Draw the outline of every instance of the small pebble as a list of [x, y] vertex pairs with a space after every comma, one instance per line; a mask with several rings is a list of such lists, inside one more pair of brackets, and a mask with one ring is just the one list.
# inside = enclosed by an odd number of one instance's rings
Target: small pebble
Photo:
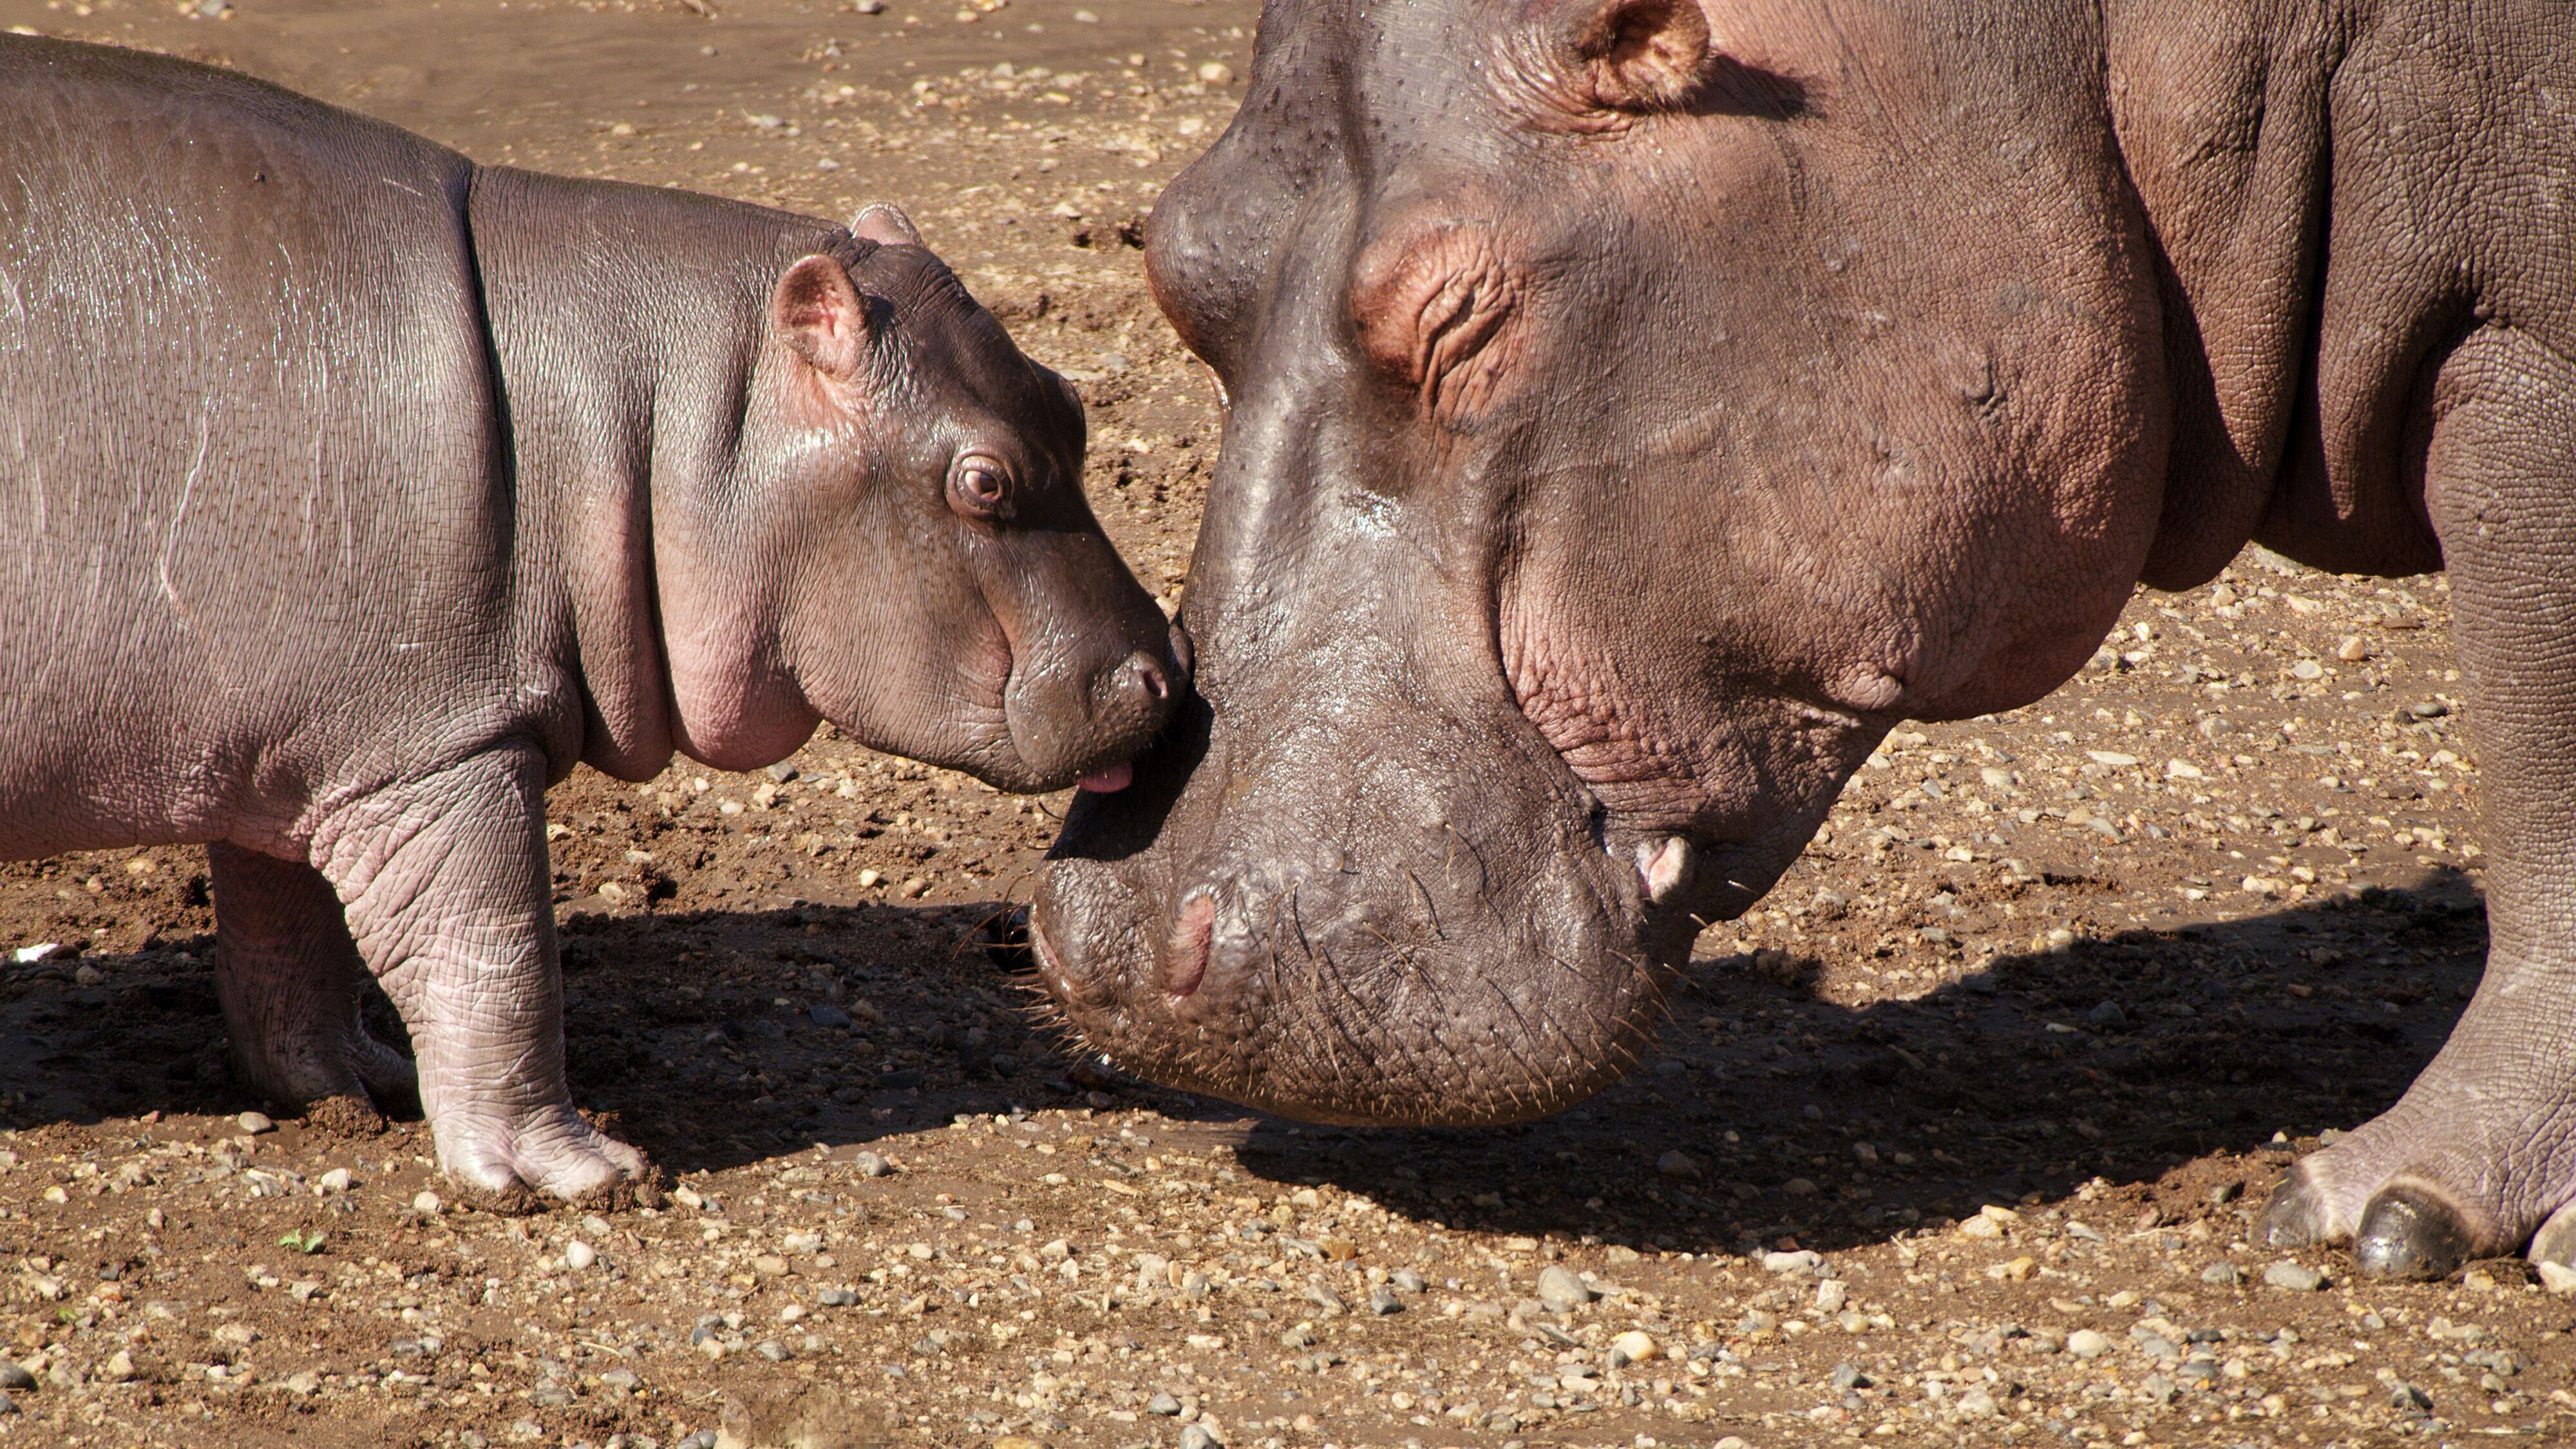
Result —
[[2284, 1260], [2270, 1264], [2264, 1271], [2263, 1280], [2267, 1285], [2299, 1292], [2315, 1291], [2325, 1286], [2325, 1276], [2317, 1270], [2298, 1263]]
[[1872, 1381], [1855, 1364], [1844, 1362], [1836, 1365], [1831, 1374], [1831, 1384], [1836, 1389], [1850, 1391], [1872, 1386]]
[[1331, 1287], [1321, 1282], [1308, 1283], [1304, 1291], [1305, 1298], [1328, 1314], [1340, 1314], [1347, 1311], [1347, 1304]]
[[1612, 1368], [1620, 1368], [1630, 1364], [1651, 1360], [1657, 1352], [1657, 1344], [1651, 1336], [1641, 1330], [1630, 1330], [1613, 1338], [1606, 1351], [1607, 1363]]
[[596, 1251], [587, 1243], [577, 1239], [570, 1242], [565, 1249], [564, 1258], [566, 1266], [576, 1271], [585, 1270], [593, 1266], [597, 1259]]
[[2536, 1265], [2540, 1281], [2546, 1290], [2555, 1295], [2576, 1294], [2576, 1268], [2550, 1261], [2544, 1261]]
[[1182, 1449], [1222, 1449], [1222, 1441], [1203, 1423], [1191, 1423], [1183, 1427], [1179, 1442]]
[[1409, 1268], [1399, 1270], [1392, 1275], [1390, 1281], [1400, 1290], [1410, 1293], [1424, 1292], [1428, 1285], [1425, 1279], [1418, 1273]]
[[1761, 1265], [1765, 1271], [1777, 1274], [1802, 1273], [1816, 1270], [1822, 1262], [1820, 1255], [1810, 1250], [1778, 1251], [1766, 1253], [1761, 1257]]
[[2233, 1285], [2240, 1281], [2241, 1272], [2233, 1263], [2222, 1261], [2210, 1265], [2201, 1272], [2200, 1279], [2203, 1283], [2214, 1285]]
[[1664, 1152], [1656, 1163], [1657, 1170], [1664, 1175], [1679, 1178], [1693, 1178], [1701, 1176], [1701, 1164], [1689, 1154], [1678, 1149]]
[[1403, 1312], [1406, 1306], [1390, 1286], [1380, 1285], [1372, 1289], [1369, 1298], [1369, 1307], [1372, 1313], [1382, 1316]]
[[842, 1008], [827, 1002], [818, 1002], [809, 1007], [808, 1015], [815, 1024], [829, 1028], [848, 1028], [852, 1023], [852, 1019]]
[[1848, 1286], [1839, 1279], [1826, 1279], [1818, 1283], [1814, 1304], [1820, 1312], [1829, 1315], [1837, 1314], [1842, 1311], [1847, 1300]]
[[1149, 1398], [1144, 1410], [1151, 1415], [1167, 1417], [1176, 1416], [1181, 1412], [1181, 1405], [1173, 1395], [1164, 1391], [1158, 1391]]
[[2434, 1403], [2424, 1390], [2410, 1383], [2400, 1381], [2390, 1387], [2389, 1401], [2392, 1407], [2408, 1412], [2423, 1413], [2431, 1411]]
[[2097, 1358], [2109, 1352], [2113, 1346], [2113, 1341], [2106, 1335], [2096, 1330], [2088, 1328], [2076, 1330], [2066, 1338], [2066, 1350], [2078, 1358], [2088, 1360]]
[[889, 1175], [893, 1169], [888, 1160], [874, 1151], [861, 1151], [852, 1160], [852, 1164], [861, 1177], [868, 1178], [879, 1178]]
[[266, 1114], [256, 1111], [244, 1111], [237, 1119], [237, 1123], [243, 1132], [256, 1135], [272, 1132], [276, 1127], [275, 1122]]
[[36, 1388], [37, 1381], [34, 1375], [19, 1362], [0, 1357], [0, 1389], [19, 1391], [30, 1391]]
[[1598, 1295], [1572, 1270], [1560, 1264], [1553, 1264], [1542, 1270], [1537, 1278], [1536, 1295], [1544, 1306], [1557, 1312], [1569, 1312], [1588, 1304]]
[[321, 1176], [317, 1185], [323, 1193], [335, 1195], [348, 1192], [354, 1185], [354, 1176], [348, 1168], [333, 1168]]
[[436, 1215], [441, 1211], [443, 1205], [438, 1195], [432, 1191], [424, 1190], [415, 1196], [411, 1205], [414, 1211], [426, 1215]]

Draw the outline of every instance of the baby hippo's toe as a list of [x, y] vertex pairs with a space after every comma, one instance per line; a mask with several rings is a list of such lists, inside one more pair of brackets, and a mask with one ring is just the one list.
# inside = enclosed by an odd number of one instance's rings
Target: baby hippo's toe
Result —
[[632, 1185], [648, 1187], [655, 1172], [642, 1152], [593, 1128], [574, 1108], [566, 1104], [537, 1110], [514, 1120], [496, 1117], [437, 1124], [442, 1164], [451, 1179], [498, 1211], [532, 1211], [541, 1207], [545, 1198], [573, 1201], [611, 1195]]

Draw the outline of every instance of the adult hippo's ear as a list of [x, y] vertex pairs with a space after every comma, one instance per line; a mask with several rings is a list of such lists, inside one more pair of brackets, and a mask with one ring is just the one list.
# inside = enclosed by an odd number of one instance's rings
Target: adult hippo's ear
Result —
[[1749, 114], [1784, 118], [1804, 110], [1803, 86], [1730, 54], [1713, 31], [1703, 0], [1568, 0], [1556, 11], [1545, 62], [1502, 66], [1500, 73], [1531, 83], [1562, 121], [1591, 116], [1599, 120], [1661, 112]]
[[1573, 54], [1582, 62], [1592, 99], [1599, 105], [1626, 112], [1684, 108], [1704, 85], [1712, 54], [1710, 25], [1699, 0], [1607, 0], [1588, 10], [1576, 6], [1579, 26], [1572, 37]]
[[873, 324], [868, 300], [859, 292], [841, 261], [817, 253], [799, 259], [778, 282], [771, 301], [772, 324], [780, 338], [791, 350], [818, 371], [842, 380], [856, 376], [867, 357]]

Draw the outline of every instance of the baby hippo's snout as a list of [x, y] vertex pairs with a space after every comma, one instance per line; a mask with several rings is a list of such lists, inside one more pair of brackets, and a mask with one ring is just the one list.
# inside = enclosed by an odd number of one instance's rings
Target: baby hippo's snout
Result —
[[1064, 651], [1069, 657], [1019, 662], [1004, 701], [1012, 742], [1028, 771], [1051, 786], [1079, 780], [1089, 789], [1121, 789], [1131, 776], [1125, 765], [1159, 733], [1188, 682], [1184, 655], [1156, 612], [1150, 642], [1136, 641], [1137, 620], [1107, 647]]

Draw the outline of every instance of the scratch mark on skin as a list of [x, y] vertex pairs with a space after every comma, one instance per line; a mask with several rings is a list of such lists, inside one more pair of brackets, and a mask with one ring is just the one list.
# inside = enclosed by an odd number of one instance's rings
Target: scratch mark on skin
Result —
[[177, 613], [183, 629], [193, 629], [193, 618], [174, 586], [170, 573], [170, 562], [190, 507], [194, 487], [200, 476], [210, 448], [211, 432], [211, 399], [208, 407], [199, 413], [200, 439], [196, 457], [183, 483], [181, 495], [157, 562], [156, 570], [161, 592]]

